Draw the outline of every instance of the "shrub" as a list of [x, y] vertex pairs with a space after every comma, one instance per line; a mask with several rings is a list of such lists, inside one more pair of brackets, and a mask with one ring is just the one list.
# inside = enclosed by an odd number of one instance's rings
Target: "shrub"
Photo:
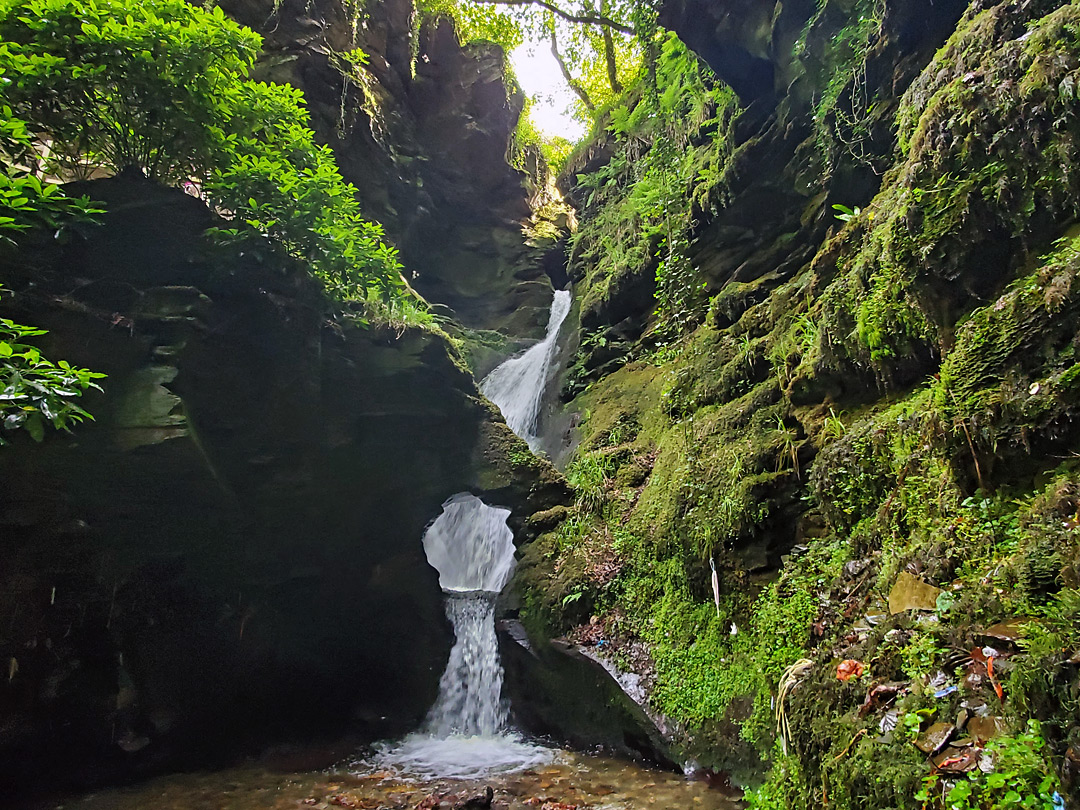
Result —
[[0, 73], [3, 101], [49, 149], [43, 170], [65, 178], [80, 177], [102, 168], [114, 172], [134, 170], [163, 183], [190, 183], [202, 190], [232, 226], [219, 232], [229, 240], [268, 237], [277, 248], [305, 264], [340, 298], [389, 301], [406, 295], [396, 251], [382, 241], [382, 228], [361, 218], [354, 188], [341, 178], [329, 149], [315, 144], [301, 92], [291, 87], [254, 82], [247, 77], [261, 46], [261, 37], [226, 18], [220, 9], [203, 9], [178, 0], [0, 0]]
[[40, 441], [44, 436], [46, 426], [67, 430], [71, 424], [94, 418], [74, 401], [90, 388], [102, 390], [93, 380], [103, 378], [104, 374], [74, 367], [62, 360], [54, 363], [42, 356], [38, 349], [22, 341], [44, 334], [45, 330], [18, 324], [9, 319], [0, 318], [0, 444], [5, 444], [4, 433], [24, 427], [35, 440]]

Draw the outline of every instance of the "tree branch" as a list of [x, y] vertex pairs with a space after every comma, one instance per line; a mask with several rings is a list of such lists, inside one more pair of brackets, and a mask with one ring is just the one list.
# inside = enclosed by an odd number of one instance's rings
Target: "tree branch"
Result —
[[585, 88], [573, 77], [565, 63], [558, 47], [555, 29], [552, 27], [549, 33], [550, 37], [550, 50], [558, 65], [563, 75], [564, 79], [577, 96], [580, 98], [587, 110], [591, 112], [595, 110], [595, 106]]
[[[606, 66], [609, 84], [610, 88], [616, 96], [620, 95], [624, 89], [618, 79], [615, 49], [611, 28], [603, 27], [601, 32], [603, 44], [603, 54]], [[600, 0], [599, 12], [603, 15], [608, 11], [609, 7], [606, 0]], [[590, 0], [586, 0], [585, 10], [592, 13], [594, 9]]]
[[569, 22], [601, 26], [607, 29], [618, 31], [629, 36], [634, 34], [634, 29], [601, 14], [572, 14], [561, 9], [547, 0], [469, 0], [474, 3], [483, 4], [517, 6], [536, 5], [549, 11], [561, 18]]
[[605, 27], [602, 32], [604, 47], [604, 55], [608, 76], [609, 84], [614, 94], [618, 95], [623, 92], [623, 88], [617, 76], [617, 67], [613, 39], [610, 29]]

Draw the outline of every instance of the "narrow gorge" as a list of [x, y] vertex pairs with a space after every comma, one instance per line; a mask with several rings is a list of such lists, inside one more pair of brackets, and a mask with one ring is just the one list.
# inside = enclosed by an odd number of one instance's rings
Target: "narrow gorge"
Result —
[[[106, 810], [293, 807], [783, 810], [1066, 810], [1080, 803], [1080, 1], [1042, 0], [127, 0], [1, 0], [0, 22], [0, 808]], [[524, 90], [541, 55], [553, 90]], [[547, 117], [556, 94], [570, 110], [556, 125]]]

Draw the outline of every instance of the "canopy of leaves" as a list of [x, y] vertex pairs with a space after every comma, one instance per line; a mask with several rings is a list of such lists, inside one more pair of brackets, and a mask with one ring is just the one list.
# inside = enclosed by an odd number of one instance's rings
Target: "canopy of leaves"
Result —
[[42, 171], [67, 179], [103, 169], [115, 172], [133, 168], [160, 182], [192, 184], [233, 224], [221, 232], [230, 240], [264, 237], [292, 257], [306, 264], [339, 297], [374, 302], [401, 301], [406, 295], [395, 250], [383, 242], [381, 227], [362, 218], [353, 187], [342, 180], [329, 149], [315, 144], [301, 93], [291, 87], [254, 82], [247, 77], [262, 44], [259, 36], [227, 19], [218, 8], [208, 10], [175, 0], [0, 0], [0, 99], [13, 118], [26, 121], [45, 157]]
[[219, 8], [207, 12], [179, 0], [152, 0], [142, 3], [107, 0], [5, 0], [0, 6], [0, 63], [6, 79], [5, 94], [16, 112], [52, 137], [53, 165], [73, 176], [103, 165], [118, 171], [132, 166], [163, 182], [178, 182], [202, 174], [214, 163], [230, 123], [219, 94], [228, 93], [247, 74], [261, 47], [260, 37], [226, 18]]
[[74, 199], [64, 194], [58, 185], [43, 182], [28, 169], [38, 160], [30, 132], [25, 122], [14, 117], [10, 107], [0, 105], [0, 243], [11, 241], [9, 234], [35, 226], [58, 227], [68, 218], [85, 219], [101, 211], [92, 206], [88, 198]]
[[[46, 426], [68, 430], [70, 425], [93, 417], [74, 401], [90, 388], [100, 389], [94, 381], [106, 375], [70, 366], [65, 360], [54, 363], [42, 356], [37, 348], [22, 341], [46, 332], [0, 317], [0, 444], [5, 443], [4, 434], [23, 427], [38, 441], [43, 438]], [[10, 108], [0, 108], [0, 244], [11, 242], [11, 234], [36, 226], [55, 228], [75, 219], [85, 220], [100, 212], [85, 198], [73, 199], [64, 194], [58, 185], [43, 182], [26, 168], [37, 158], [26, 123], [13, 117]]]
[[635, 0], [601, 0], [598, 4], [588, 0], [567, 4], [533, 0], [419, 0], [417, 6], [420, 16], [444, 15], [454, 19], [462, 42], [489, 41], [498, 44], [508, 53], [526, 42], [537, 48], [552, 48], [564, 72], [564, 78], [578, 96], [572, 111], [579, 120], [592, 124], [597, 109], [614, 101], [625, 87], [633, 83], [641, 68], [642, 52], [632, 32], [644, 4]]
[[417, 0], [416, 5], [418, 21], [429, 18], [444, 16], [454, 20], [461, 42], [488, 41], [500, 45], [507, 54], [524, 42], [524, 31], [514, 15], [495, 5], [474, 3], [467, 0]]

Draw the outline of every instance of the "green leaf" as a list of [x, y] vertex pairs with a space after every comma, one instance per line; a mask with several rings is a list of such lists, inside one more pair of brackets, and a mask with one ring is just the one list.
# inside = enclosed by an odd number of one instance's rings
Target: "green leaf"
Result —
[[37, 442], [41, 442], [44, 437], [44, 428], [40, 413], [34, 412], [27, 415], [24, 426], [31, 437]]

